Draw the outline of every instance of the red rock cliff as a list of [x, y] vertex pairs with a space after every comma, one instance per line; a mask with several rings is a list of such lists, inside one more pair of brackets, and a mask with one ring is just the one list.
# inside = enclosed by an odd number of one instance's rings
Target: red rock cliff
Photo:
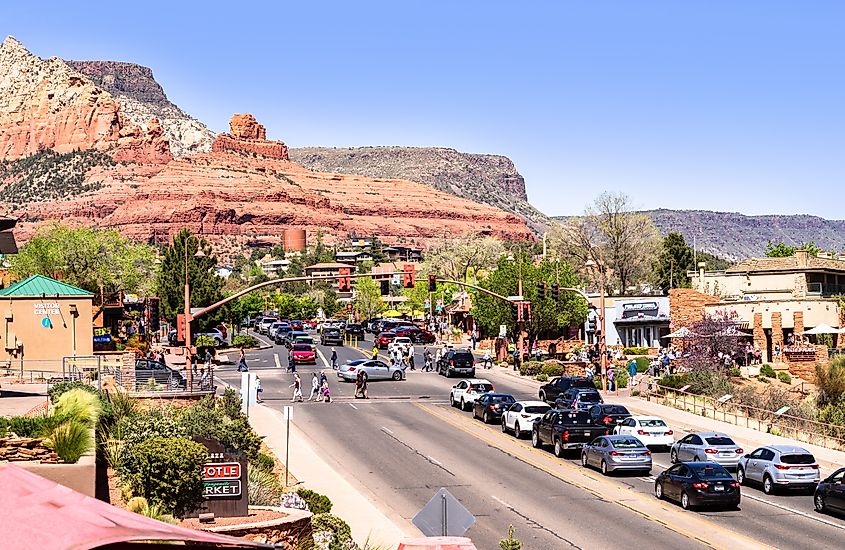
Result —
[[252, 114], [234, 114], [230, 121], [230, 133], [217, 135], [212, 145], [212, 152], [224, 152], [253, 153], [264, 157], [281, 160], [288, 160], [288, 148], [283, 142], [267, 140], [265, 127], [257, 122]]

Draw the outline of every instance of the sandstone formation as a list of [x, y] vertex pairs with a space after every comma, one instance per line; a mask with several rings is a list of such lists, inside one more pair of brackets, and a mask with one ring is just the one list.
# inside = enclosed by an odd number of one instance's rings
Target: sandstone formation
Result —
[[59, 456], [51, 449], [44, 444], [44, 439], [40, 438], [25, 438], [12, 435], [12, 436], [0, 438], [0, 461], [37, 461], [41, 463], [54, 464], [61, 462]]
[[119, 102], [122, 115], [134, 124], [143, 127], [153, 118], [159, 120], [165, 136], [169, 141], [171, 151], [176, 158], [183, 155], [210, 151], [215, 134], [203, 124], [189, 116], [168, 99], [159, 83], [155, 81], [151, 69], [131, 63], [108, 61], [65, 61], [70, 67], [89, 78], [98, 86], [109, 92]]
[[153, 118], [148, 122], [146, 131], [135, 125], [123, 127], [119, 133], [118, 146], [113, 155], [114, 160], [118, 162], [127, 161], [150, 164], [165, 164], [173, 159], [169, 145], [169, 140], [165, 136], [158, 119]]
[[257, 122], [252, 114], [234, 114], [230, 121], [230, 133], [217, 135], [212, 145], [212, 152], [233, 152], [258, 155], [269, 158], [283, 160], [288, 160], [288, 148], [283, 142], [267, 140], [265, 127]]

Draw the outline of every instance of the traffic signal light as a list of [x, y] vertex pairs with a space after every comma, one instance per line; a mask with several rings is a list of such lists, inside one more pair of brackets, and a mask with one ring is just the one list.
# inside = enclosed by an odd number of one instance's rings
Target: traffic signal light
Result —
[[155, 297], [153, 298], [149, 298], [148, 305], [149, 303], [149, 332], [158, 332], [160, 329], [160, 313], [159, 304], [160, 306], [159, 298]]
[[560, 297], [560, 288], [558, 284], [554, 283], [551, 287], [551, 291], [552, 297], [554, 301], [559, 301]]
[[538, 296], [541, 301], [546, 299], [546, 283], [544, 282], [538, 282], [537, 285], [538, 292]]
[[594, 333], [598, 332], [597, 331], [597, 318], [595, 317], [589, 317], [587, 321], [587, 332]]
[[347, 293], [351, 291], [350, 271], [350, 267], [343, 267], [338, 270], [339, 277], [338, 280], [338, 291], [340, 292]]
[[381, 280], [379, 281], [380, 285], [380, 294], [383, 296], [389, 295], [390, 291], [390, 281], [388, 280]]
[[528, 301], [523, 301], [521, 302], [516, 302], [515, 304], [517, 311], [517, 322], [531, 322], [531, 303]]
[[414, 264], [403, 264], [403, 288], [414, 288], [415, 284], [415, 268]]
[[436, 274], [433, 274], [433, 273], [428, 275], [428, 291], [431, 292], [435, 292], [437, 291], [437, 287]]
[[185, 315], [181, 313], [177, 314], [176, 323], [176, 328], [177, 334], [176, 338], [177, 342], [185, 342]]

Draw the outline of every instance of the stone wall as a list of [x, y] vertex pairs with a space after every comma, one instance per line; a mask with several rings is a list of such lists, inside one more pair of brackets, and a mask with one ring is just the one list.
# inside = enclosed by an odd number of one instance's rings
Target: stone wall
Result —
[[767, 362], [769, 361], [766, 336], [763, 327], [763, 319], [762, 312], [755, 312], [753, 318], [753, 342], [756, 348], [758, 348], [762, 353], [762, 361]]
[[311, 518], [312, 514], [306, 511], [266, 507], [249, 507], [283, 511], [289, 516], [282, 519], [247, 525], [236, 525], [216, 527], [203, 529], [208, 531], [262, 543], [268, 543], [287, 550], [294, 550], [298, 548], [310, 547], [305, 541], [312, 537]]
[[788, 370], [790, 375], [812, 383], [815, 383], [815, 369], [817, 364], [827, 364], [829, 360], [828, 348], [824, 345], [803, 346], [804, 347], [814, 349], [815, 353], [794, 353], [788, 352], [784, 354], [784, 360], [787, 364]]
[[805, 329], [804, 326], [804, 315], [802, 311], [797, 311], [793, 313], [793, 321], [794, 333], [797, 337], [803, 333]]
[[58, 455], [44, 444], [44, 438], [26, 438], [13, 436], [11, 437], [0, 438], [0, 461], [33, 461], [48, 464], [56, 464], [60, 462]]
[[705, 311], [705, 307], [719, 304], [720, 300], [718, 297], [702, 293], [692, 289], [671, 289], [669, 293], [671, 327], [673, 331], [685, 327], [689, 328], [703, 318]]
[[[775, 349], [783, 350], [784, 347], [782, 321], [782, 316], [781, 312], [772, 312], [771, 317], [772, 322], [771, 337], [773, 354]], [[783, 356], [779, 357], [772, 358], [777, 361], [783, 361]]]

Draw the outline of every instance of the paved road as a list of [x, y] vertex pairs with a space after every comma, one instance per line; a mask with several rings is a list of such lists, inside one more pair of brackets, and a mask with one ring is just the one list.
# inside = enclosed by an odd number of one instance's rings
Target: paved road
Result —
[[[406, 381], [374, 381], [369, 384], [370, 401], [354, 400], [354, 385], [340, 382], [327, 365], [301, 368], [306, 398], [311, 373], [321, 369], [328, 373], [335, 403], [297, 403], [296, 424], [311, 435], [317, 448], [340, 469], [377, 495], [379, 507], [409, 520], [439, 487], [447, 487], [478, 519], [468, 533], [480, 548], [495, 548], [511, 523], [527, 549], [562, 548], [617, 548], [646, 545], [658, 548], [708, 546], [696, 537], [717, 546], [714, 541], [730, 539], [733, 531], [737, 547], [758, 545], [780, 548], [838, 548], [845, 539], [845, 520], [814, 514], [810, 495], [767, 496], [755, 488], [744, 488], [741, 511], [719, 512], [684, 512], [670, 503], [658, 503], [652, 495], [653, 477], [605, 477], [581, 467], [576, 456], [562, 461], [521, 441], [448, 406], [448, 389], [455, 382], [431, 373], [409, 372]], [[247, 355], [252, 370], [260, 373], [266, 403], [277, 408], [290, 403], [291, 375], [276, 366], [275, 353], [285, 367], [286, 351], [279, 347]], [[535, 385], [495, 370], [476, 373], [490, 379], [499, 391], [511, 393], [518, 398], [536, 397]], [[337, 346], [339, 362], [363, 357], [362, 351]], [[219, 371], [220, 378], [237, 386], [239, 379], [233, 368]], [[655, 454], [655, 474], [668, 466], [668, 454]], [[322, 357], [328, 359], [331, 348], [319, 347]], [[423, 362], [419, 352], [416, 364]]]

